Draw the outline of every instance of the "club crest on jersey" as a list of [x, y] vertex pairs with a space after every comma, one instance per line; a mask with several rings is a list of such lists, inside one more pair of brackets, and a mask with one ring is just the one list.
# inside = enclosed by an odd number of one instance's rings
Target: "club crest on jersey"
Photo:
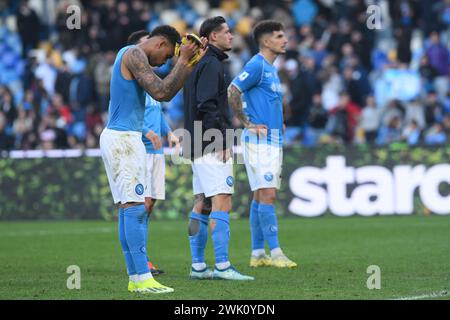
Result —
[[271, 172], [267, 172], [264, 176], [265, 180], [269, 182], [273, 180], [273, 174]]
[[226, 180], [227, 185], [231, 187], [233, 186], [234, 182], [234, 180], [232, 176], [228, 176]]
[[244, 71], [245, 72], [243, 72], [239, 75], [239, 79], [240, 81], [244, 81], [249, 75], [249, 73], [248, 73]]
[[135, 191], [137, 195], [143, 195], [144, 191], [144, 186], [141, 184], [137, 184], [135, 188]]

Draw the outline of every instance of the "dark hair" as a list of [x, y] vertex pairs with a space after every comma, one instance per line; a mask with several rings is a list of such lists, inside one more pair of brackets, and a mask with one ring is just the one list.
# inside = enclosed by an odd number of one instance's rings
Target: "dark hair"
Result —
[[275, 31], [280, 31], [284, 30], [284, 29], [283, 25], [279, 22], [272, 20], [264, 20], [256, 24], [253, 31], [253, 36], [256, 42], [259, 44], [261, 37], [266, 34], [270, 34]]
[[213, 17], [206, 20], [201, 24], [199, 32], [201, 37], [205, 37], [208, 38], [212, 32], [220, 30], [222, 24], [226, 23], [226, 19], [221, 16], [215, 16], [217, 17]]
[[181, 42], [181, 37], [177, 30], [171, 26], [167, 25], [162, 25], [164, 26], [159, 26], [157, 27], [151, 32], [149, 37], [161, 36], [166, 38], [171, 44], [175, 46], [176, 44]]
[[130, 45], [137, 44], [141, 38], [145, 36], [149, 36], [150, 34], [151, 33], [145, 30], [140, 30], [135, 32], [134, 32], [128, 37], [127, 44]]

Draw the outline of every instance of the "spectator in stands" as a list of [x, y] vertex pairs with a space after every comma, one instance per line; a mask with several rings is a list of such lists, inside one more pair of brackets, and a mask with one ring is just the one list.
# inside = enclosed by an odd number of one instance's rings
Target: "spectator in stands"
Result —
[[434, 67], [430, 65], [428, 56], [427, 55], [423, 55], [420, 61], [420, 65], [419, 70], [420, 75], [425, 88], [429, 90], [432, 88], [434, 80], [437, 76], [437, 72]]
[[385, 127], [390, 125], [389, 124], [393, 118], [397, 118], [400, 124], [400, 126], [403, 122], [405, 113], [405, 109], [401, 102], [397, 100], [391, 100], [388, 104], [386, 108], [383, 108], [381, 114], [382, 114], [380, 127], [383, 126]]
[[6, 119], [6, 126], [11, 126], [13, 122], [17, 116], [17, 111], [13, 98], [12, 93], [10, 89], [6, 87], [3, 87], [0, 93], [0, 112], [1, 112], [5, 115]]
[[340, 100], [338, 104], [335, 108], [331, 109], [329, 113], [329, 119], [327, 125], [327, 132], [339, 141], [347, 142], [351, 142], [355, 134], [355, 130], [357, 125], [359, 116], [361, 112], [359, 106], [354, 103], [351, 99], [350, 95], [345, 91], [340, 94]]
[[57, 117], [54, 113], [50, 113], [44, 117], [39, 127], [39, 131], [40, 145], [43, 150], [60, 149], [67, 149], [69, 146], [66, 131], [61, 128], [61, 123], [57, 124]]
[[400, 141], [401, 139], [401, 121], [399, 117], [395, 116], [390, 119], [388, 124], [383, 124], [379, 130], [376, 142], [377, 145], [386, 145], [391, 143]]
[[47, 110], [48, 113], [52, 113], [56, 116], [56, 120], [60, 127], [70, 127], [74, 121], [74, 119], [71, 111], [69, 107], [70, 106], [65, 105], [63, 101], [62, 96], [59, 94], [55, 94], [51, 99], [51, 103], [48, 109]]
[[442, 104], [438, 99], [437, 93], [435, 91], [431, 91], [428, 93], [427, 100], [425, 106], [425, 117], [426, 127], [430, 127], [435, 123], [442, 123], [444, 118], [444, 108]]
[[39, 41], [40, 25], [40, 21], [38, 16], [34, 10], [29, 6], [28, 0], [20, 0], [20, 4], [19, 11], [17, 15], [17, 23], [18, 29], [22, 42], [22, 57], [26, 58], [29, 51], [37, 47]]
[[447, 139], [446, 135], [441, 124], [437, 123], [436, 122], [431, 128], [426, 131], [425, 136], [425, 143], [428, 145], [439, 145], [445, 143]]
[[63, 97], [64, 102], [68, 103], [70, 99], [70, 85], [73, 75], [70, 71], [69, 67], [65, 61], [63, 61], [63, 65], [57, 70], [57, 75], [55, 85], [55, 91]]
[[407, 123], [407, 124], [403, 130], [402, 135], [402, 140], [406, 141], [409, 145], [414, 145], [418, 144], [421, 136], [421, 130], [416, 120], [412, 119], [411, 122]]
[[1, 111], [0, 112], [0, 151], [6, 150], [10, 150], [13, 146], [13, 138], [7, 131], [7, 122], [5, 114]]
[[369, 95], [366, 99], [366, 103], [364, 109], [363, 107], [359, 121], [358, 127], [361, 128], [364, 133], [364, 141], [372, 145], [375, 141], [378, 133], [378, 129], [380, 125], [381, 119], [381, 110], [377, 106], [373, 95]]
[[[98, 128], [104, 126], [109, 100], [110, 70], [117, 51], [125, 41], [130, 30], [149, 29], [163, 23], [173, 23], [183, 32], [193, 29], [213, 10], [223, 10], [235, 32], [234, 48], [226, 71], [229, 78], [235, 77], [256, 50], [251, 34], [252, 26], [261, 19], [272, 18], [283, 21], [289, 41], [286, 54], [276, 61], [285, 94], [286, 141], [294, 145], [302, 144], [313, 145], [326, 140], [322, 133], [324, 121], [327, 132], [333, 132], [332, 136], [347, 143], [398, 141], [396, 127], [405, 134], [403, 141], [412, 143], [415, 130], [434, 128], [429, 137], [442, 136], [434, 125], [441, 122], [444, 133], [450, 133], [449, 46], [450, 2], [406, 0], [391, 1], [378, 0], [388, 6], [387, 14], [392, 21], [391, 31], [385, 21], [383, 32], [376, 32], [366, 27], [367, 0], [340, 1], [313, 1], [305, 0], [265, 2], [261, 0], [204, 1], [172, 0], [161, 1], [125, 0], [92, 1], [78, 0], [59, 0], [54, 13], [36, 9], [43, 1], [33, 1], [32, 7], [25, 1], [8, 1], [1, 13], [1, 19], [9, 17], [12, 26], [16, 20], [18, 33], [2, 25], [0, 32], [0, 109], [2, 125], [0, 146], [28, 149], [53, 146], [94, 147], [98, 144]], [[177, 95], [171, 102], [162, 104], [173, 126], [182, 123], [183, 115], [181, 95]], [[72, 4], [81, 7], [81, 30], [68, 30], [67, 25], [67, 7]], [[342, 105], [341, 91], [346, 91], [353, 103]], [[168, 63], [156, 72], [163, 78], [172, 66]], [[359, 106], [364, 106], [359, 121], [358, 116]], [[62, 108], [54, 114], [55, 103]], [[418, 100], [411, 104], [411, 97], [419, 96]], [[43, 134], [43, 122], [49, 129]], [[50, 132], [56, 132], [54, 140]], [[365, 98], [373, 93], [374, 97]]]
[[322, 99], [320, 94], [316, 93], [312, 99], [312, 104], [309, 109], [309, 113], [308, 120], [309, 125], [306, 130], [306, 134], [309, 141], [308, 145], [313, 146], [317, 145], [320, 141], [322, 136], [326, 133], [325, 129], [328, 119], [328, 114], [322, 104]]
[[302, 57], [299, 64], [296, 60], [288, 60], [286, 64], [295, 64], [295, 69], [299, 71], [294, 73], [294, 77], [289, 85], [292, 98], [290, 102], [290, 106], [292, 111], [291, 117], [287, 122], [289, 126], [297, 126], [301, 127], [305, 125], [309, 114], [309, 108], [312, 103], [312, 96], [320, 91], [320, 84], [315, 71], [316, 68], [313, 56], [308, 54]]
[[421, 129], [425, 128], [426, 123], [425, 122], [425, 113], [424, 106], [422, 102], [419, 98], [417, 98], [406, 104], [406, 111], [404, 120], [406, 124], [410, 123], [414, 120], [417, 125]]
[[97, 90], [97, 101], [99, 108], [100, 112], [107, 112], [109, 104], [109, 88], [111, 76], [112, 67], [114, 63], [115, 57], [115, 53], [111, 51], [107, 51], [104, 56], [100, 56], [97, 60], [94, 69], [93, 76], [94, 74], [95, 87]]
[[449, 76], [449, 52], [447, 48], [442, 44], [439, 33], [435, 31], [431, 33], [430, 40], [430, 44], [426, 52], [428, 58], [431, 66], [435, 69], [438, 75], [443, 76]]

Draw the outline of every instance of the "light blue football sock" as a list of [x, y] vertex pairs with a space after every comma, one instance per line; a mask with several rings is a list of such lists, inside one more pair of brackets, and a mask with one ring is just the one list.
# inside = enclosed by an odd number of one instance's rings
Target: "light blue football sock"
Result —
[[149, 224], [149, 215], [148, 212], [145, 218], [145, 231], [144, 229], [145, 242], [147, 251], [147, 255], [146, 257], [147, 261], [150, 261], [150, 259], [148, 255], [148, 242]]
[[188, 229], [192, 261], [192, 265], [193, 264], [205, 263], [205, 259], [204, 254], [207, 242], [208, 236], [208, 216], [200, 214], [193, 212], [191, 212]]
[[259, 216], [258, 212], [259, 206], [259, 202], [253, 200], [251, 203], [249, 219], [250, 223], [251, 236], [252, 244], [252, 250], [255, 250], [264, 249], [264, 236], [259, 220]]
[[221, 264], [225, 263], [229, 261], [228, 252], [230, 236], [229, 217], [229, 213], [220, 211], [216, 211], [211, 213], [209, 219], [213, 219], [216, 221], [216, 225], [212, 233], [212, 238], [214, 247], [216, 264]]
[[123, 208], [120, 208], [119, 211], [118, 227], [119, 235], [119, 239], [122, 249], [126, 264], [127, 268], [127, 272], [129, 276], [137, 275], [134, 264], [126, 238], [125, 233], [125, 228], [124, 219]]
[[259, 220], [264, 237], [264, 238], [268, 243], [270, 250], [280, 247], [278, 238], [278, 234], [277, 219], [275, 211], [275, 206], [273, 205], [264, 204], [260, 203], [258, 208]]
[[147, 213], [143, 204], [123, 209], [124, 215], [125, 234], [128, 246], [135, 266], [135, 270], [138, 275], [147, 274], [150, 272], [147, 262], [146, 249], [146, 236], [145, 236], [147, 221], [146, 223]]

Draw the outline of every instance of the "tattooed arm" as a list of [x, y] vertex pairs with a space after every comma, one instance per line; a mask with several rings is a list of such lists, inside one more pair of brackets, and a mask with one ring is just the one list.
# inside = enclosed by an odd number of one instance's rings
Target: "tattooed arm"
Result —
[[132, 47], [124, 54], [124, 64], [133, 75], [143, 89], [151, 95], [156, 101], [170, 101], [182, 87], [187, 78], [192, 70], [192, 68], [188, 66], [189, 61], [186, 59], [179, 58], [175, 66], [167, 77], [163, 80], [156, 75], [148, 62], [148, 59], [143, 50], [138, 47]]
[[231, 84], [228, 88], [228, 101], [236, 117], [240, 120], [243, 125], [251, 131], [256, 133], [259, 135], [267, 135], [267, 131], [268, 129], [266, 125], [254, 124], [250, 122], [244, 113], [243, 108], [241, 97], [242, 93], [235, 85]]
[[235, 115], [241, 122], [245, 127], [249, 127], [250, 123], [247, 118], [243, 111], [243, 107], [241, 97], [242, 93], [240, 91], [235, 85], [231, 84], [228, 88], [228, 101]]

